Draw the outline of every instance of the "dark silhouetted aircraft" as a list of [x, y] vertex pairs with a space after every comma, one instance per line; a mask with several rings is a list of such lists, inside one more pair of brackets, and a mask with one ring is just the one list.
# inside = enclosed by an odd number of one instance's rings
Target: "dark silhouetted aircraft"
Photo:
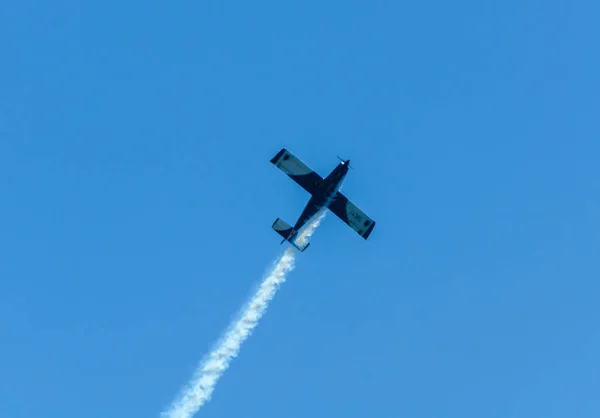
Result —
[[271, 227], [284, 238], [281, 243], [287, 241], [302, 252], [310, 245], [295, 242], [299, 230], [308, 223], [318, 213], [324, 208], [327, 208], [365, 239], [370, 235], [376, 223], [350, 201], [338, 190], [349, 169], [350, 160], [342, 160], [327, 177], [323, 178], [306, 165], [284, 147], [270, 161], [280, 169], [310, 194], [311, 197], [293, 228], [284, 221], [278, 218]]

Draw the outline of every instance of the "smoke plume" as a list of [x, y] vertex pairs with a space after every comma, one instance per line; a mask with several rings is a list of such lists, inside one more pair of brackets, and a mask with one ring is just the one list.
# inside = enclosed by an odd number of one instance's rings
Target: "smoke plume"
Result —
[[[279, 287], [286, 279], [288, 273], [294, 269], [297, 251], [289, 246], [273, 264], [258, 288], [241, 310], [236, 320], [230, 325], [221, 338], [200, 364], [190, 382], [186, 385], [167, 411], [162, 413], [163, 418], [190, 418], [209, 400], [219, 379], [227, 369], [232, 361], [239, 353], [242, 343], [249, 337], [263, 315]], [[303, 246], [317, 228], [325, 215], [324, 210], [298, 234], [297, 242]]]

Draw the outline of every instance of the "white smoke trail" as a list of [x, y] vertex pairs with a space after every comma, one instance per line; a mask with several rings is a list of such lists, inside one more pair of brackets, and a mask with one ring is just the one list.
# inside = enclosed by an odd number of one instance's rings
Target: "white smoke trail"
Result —
[[[290, 247], [277, 259], [256, 292], [250, 299], [240, 313], [238, 319], [234, 321], [213, 349], [201, 363], [191, 380], [168, 410], [162, 413], [162, 417], [173, 418], [191, 418], [203, 404], [210, 400], [213, 391], [219, 379], [230, 365], [231, 360], [237, 356], [242, 344], [250, 335], [265, 312], [280, 285], [284, 282], [288, 273], [294, 269], [296, 250]], [[304, 245], [324, 218], [326, 211], [322, 210], [316, 217], [298, 236], [297, 240], [300, 245]]]

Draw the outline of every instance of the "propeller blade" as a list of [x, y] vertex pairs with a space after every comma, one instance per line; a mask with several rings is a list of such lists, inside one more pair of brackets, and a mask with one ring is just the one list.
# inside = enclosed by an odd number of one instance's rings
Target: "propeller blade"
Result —
[[[342, 159], [341, 157], [337, 156], [337, 157], [341, 162], [345, 162], [347, 160]], [[354, 169], [354, 167], [350, 164], [348, 164], [348, 167]]]

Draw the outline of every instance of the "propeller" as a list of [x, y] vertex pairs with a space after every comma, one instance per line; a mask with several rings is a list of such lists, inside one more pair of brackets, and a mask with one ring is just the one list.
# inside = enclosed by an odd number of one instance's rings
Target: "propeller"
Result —
[[[347, 163], [345, 162], [350, 160], [345, 160], [338, 156], [336, 157], [343, 163]], [[354, 167], [348, 163], [348, 167], [354, 169]]]

